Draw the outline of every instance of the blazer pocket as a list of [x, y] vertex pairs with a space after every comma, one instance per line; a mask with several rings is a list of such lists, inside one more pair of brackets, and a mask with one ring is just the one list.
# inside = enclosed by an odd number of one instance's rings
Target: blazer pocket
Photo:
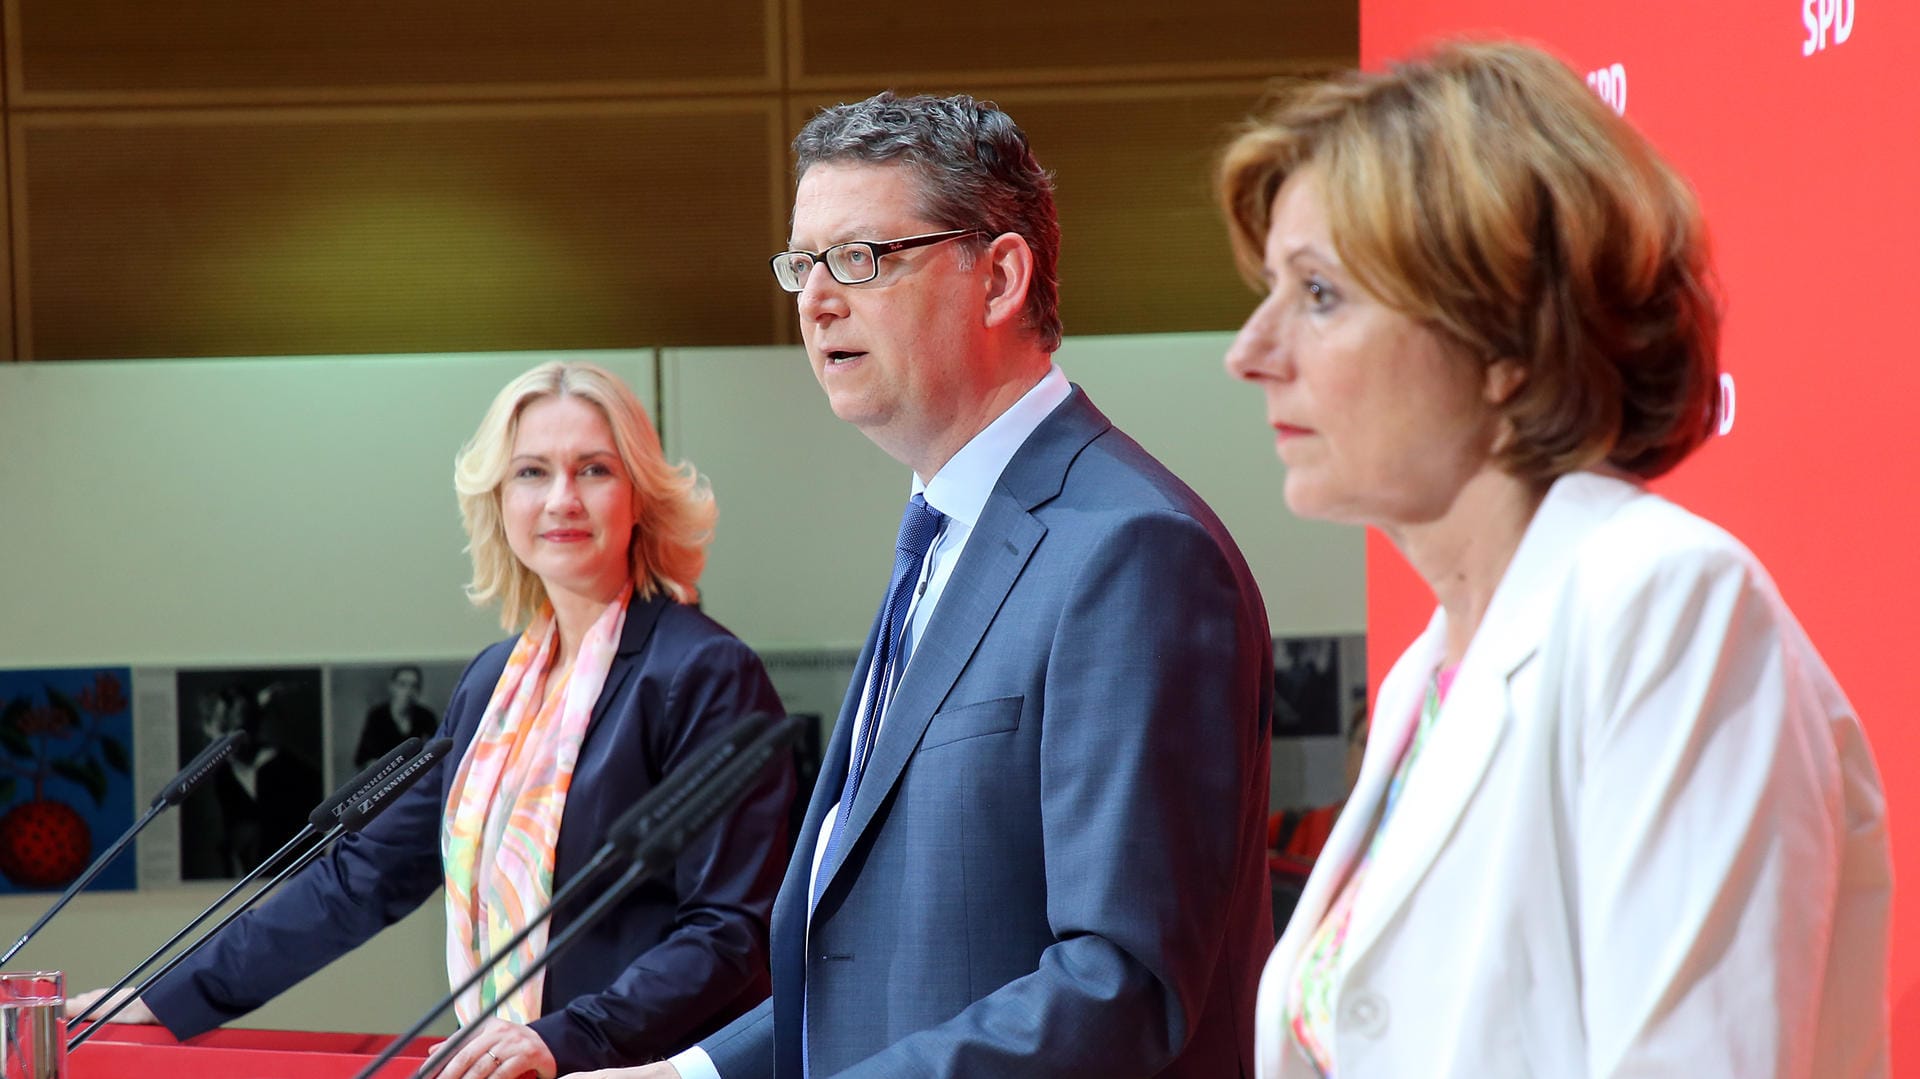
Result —
[[1025, 696], [1018, 695], [977, 702], [938, 712], [931, 717], [919, 747], [924, 750], [964, 740], [1018, 729]]

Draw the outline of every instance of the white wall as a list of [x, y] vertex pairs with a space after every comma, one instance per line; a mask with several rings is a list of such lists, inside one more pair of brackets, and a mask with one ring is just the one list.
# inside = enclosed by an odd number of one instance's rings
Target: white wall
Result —
[[[469, 572], [451, 482], [452, 460], [501, 385], [546, 356], [526, 352], [420, 357], [341, 357], [0, 365], [0, 663], [15, 667], [93, 664], [168, 665], [377, 661], [396, 656], [464, 659], [501, 634], [492, 615], [470, 608], [459, 591]], [[644, 351], [583, 354], [616, 370], [652, 401], [653, 353]]]
[[[492, 614], [471, 608], [459, 591], [469, 572], [451, 481], [452, 460], [500, 386], [547, 355], [495, 353], [420, 357], [337, 357], [0, 365], [0, 667], [25, 668], [100, 664], [158, 667], [377, 661], [398, 657], [465, 659], [502, 634]], [[433, 903], [239, 1025], [397, 1032], [445, 992], [443, 912]], [[14, 962], [68, 970], [70, 990], [111, 983], [224, 891], [203, 884], [81, 896]], [[653, 351], [582, 354], [620, 373], [652, 404]], [[0, 896], [0, 921], [9, 941], [43, 911], [50, 896]], [[171, 742], [169, 710], [154, 741]]]
[[[111, 664], [155, 668], [467, 658], [501, 633], [491, 613], [471, 609], [459, 591], [468, 571], [450, 480], [452, 458], [501, 384], [547, 355], [500, 353], [452, 356], [295, 358], [0, 365], [0, 668]], [[659, 414], [670, 455], [691, 458], [712, 481], [722, 510], [704, 584], [706, 608], [759, 649], [857, 647], [879, 593], [908, 473], [832, 415], [798, 348], [668, 350], [658, 354], [664, 400], [655, 406], [652, 350], [581, 354], [619, 372]], [[1364, 627], [1363, 551], [1358, 531], [1297, 521], [1286, 512], [1258, 396], [1220, 370], [1227, 334], [1070, 339], [1057, 359], [1100, 407], [1210, 500], [1249, 556], [1276, 635], [1360, 632]], [[443, 988], [440, 906], [435, 903], [251, 1019], [258, 1026], [391, 1031], [406, 1026]], [[75, 988], [108, 983], [218, 894], [202, 885], [83, 896], [19, 960], [65, 968]], [[1278, 802], [1322, 800], [1339, 767], [1338, 746], [1278, 744], [1274, 784]], [[25, 929], [47, 897], [0, 897], [0, 924]]]
[[[668, 454], [692, 460], [712, 480], [722, 511], [703, 588], [706, 609], [759, 649], [827, 646], [857, 649], [868, 629], [891, 557], [890, 543], [909, 484], [909, 472], [832, 414], [800, 348], [665, 350], [661, 355]], [[1274, 636], [1357, 635], [1365, 628], [1364, 547], [1359, 529], [1302, 520], [1288, 513], [1281, 497], [1281, 475], [1258, 392], [1227, 377], [1221, 364], [1230, 333], [1077, 338], [1066, 341], [1055, 360], [1107, 415], [1196, 489], [1220, 515], [1243, 550], [1260, 585]], [[1327, 804], [1343, 797], [1344, 742], [1338, 737], [1273, 742], [1269, 798], [1275, 807]]]
[[[722, 512], [703, 587], [707, 610], [757, 647], [860, 645], [868, 629], [890, 560], [890, 545], [911, 474], [831, 413], [800, 348], [663, 350], [664, 422], [669, 455], [689, 459], [711, 478]], [[1220, 364], [1230, 334], [1187, 334], [1069, 339], [1055, 359], [1105, 413], [1183, 478], [1215, 507], [1246, 554], [1263, 591], [1273, 632], [1280, 636], [1356, 633], [1364, 630], [1364, 550], [1358, 529], [1303, 521], [1288, 514], [1280, 497], [1280, 476], [1258, 393], [1227, 378]]]

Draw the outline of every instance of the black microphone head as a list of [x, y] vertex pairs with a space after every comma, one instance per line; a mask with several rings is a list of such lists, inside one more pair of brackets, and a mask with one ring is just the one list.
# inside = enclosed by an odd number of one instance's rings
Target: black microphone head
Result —
[[436, 766], [450, 751], [453, 745], [452, 739], [443, 737], [432, 741], [384, 780], [370, 793], [349, 803], [340, 814], [338, 823], [350, 832], [357, 832]]
[[155, 799], [155, 805], [177, 806], [231, 754], [246, 744], [248, 736], [244, 731], [236, 730], [224, 735], [207, 746], [177, 775], [171, 780]]
[[375, 760], [337, 789], [309, 815], [308, 822], [318, 829], [330, 829], [337, 823], [348, 804], [371, 794], [374, 788], [415, 755], [420, 749], [421, 739], [415, 735]]
[[706, 774], [690, 779], [683, 788], [686, 794], [665, 812], [653, 827], [631, 837], [622, 837], [634, 857], [653, 866], [676, 857], [686, 844], [716, 822], [762, 778], [768, 765], [795, 741], [805, 721], [787, 716], [777, 720], [761, 716], [761, 721], [753, 725], [751, 738]]
[[612, 823], [607, 833], [606, 844], [629, 854], [641, 840], [658, 829], [662, 821], [681, 808], [689, 797], [774, 722], [774, 717], [765, 712], [755, 712], [739, 719], [727, 729], [697, 748], [691, 756]]

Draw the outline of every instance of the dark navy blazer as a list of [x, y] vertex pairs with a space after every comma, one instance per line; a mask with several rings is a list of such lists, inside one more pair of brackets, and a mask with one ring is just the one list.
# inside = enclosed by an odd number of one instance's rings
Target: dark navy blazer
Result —
[[[790, 766], [769, 778], [730, 816], [685, 849], [671, 874], [643, 885], [546, 970], [542, 1017], [530, 1024], [552, 1051], [562, 1073], [620, 1065], [671, 1053], [752, 1007], [768, 994], [768, 917], [786, 855], [785, 824], [794, 788]], [[442, 892], [441, 828], [451, 783], [514, 643], [510, 638], [483, 651], [460, 678], [439, 731], [455, 741], [456, 750], [360, 834], [349, 836], [146, 993], [143, 1000], [177, 1037], [192, 1036], [251, 1011]], [[598, 850], [611, 823], [705, 741], [753, 711], [782, 711], [758, 656], [719, 625], [690, 607], [658, 597], [631, 604], [615, 659], [580, 750], [558, 837], [553, 886], [557, 892]], [[549, 929], [557, 938], [577, 911], [561, 910]]]

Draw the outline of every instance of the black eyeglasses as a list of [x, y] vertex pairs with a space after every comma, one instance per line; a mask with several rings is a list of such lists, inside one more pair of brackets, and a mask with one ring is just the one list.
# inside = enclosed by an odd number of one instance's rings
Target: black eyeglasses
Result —
[[857, 285], [873, 281], [878, 275], [879, 259], [888, 255], [980, 233], [980, 229], [959, 229], [883, 241], [851, 241], [833, 245], [820, 252], [788, 251], [776, 254], [770, 261], [776, 280], [785, 291], [796, 293], [802, 291], [815, 263], [824, 263], [835, 280], [844, 285]]

